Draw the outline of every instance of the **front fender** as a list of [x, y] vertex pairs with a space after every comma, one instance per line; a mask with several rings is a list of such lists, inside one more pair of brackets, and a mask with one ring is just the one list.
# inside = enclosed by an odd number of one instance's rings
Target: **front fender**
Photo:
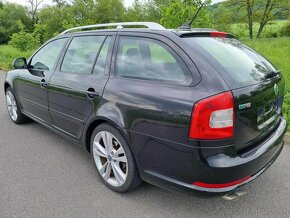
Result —
[[17, 70], [13, 70], [8, 72], [7, 71], [4, 83], [4, 90], [5, 92], [8, 86], [12, 88], [17, 96], [16, 91], [18, 90], [15, 90], [15, 78], [17, 78], [19, 73], [19, 71]]

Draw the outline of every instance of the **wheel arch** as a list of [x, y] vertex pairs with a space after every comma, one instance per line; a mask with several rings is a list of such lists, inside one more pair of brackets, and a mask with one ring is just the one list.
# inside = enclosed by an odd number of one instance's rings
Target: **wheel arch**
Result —
[[6, 93], [6, 91], [9, 87], [13, 87], [6, 81], [4, 84], [4, 93]]
[[129, 145], [129, 146], [131, 145], [130, 141], [130, 137], [127, 131], [115, 122], [112, 120], [106, 117], [97, 117], [88, 124], [85, 131], [84, 130], [84, 135], [83, 140], [85, 147], [88, 152], [90, 152], [90, 145], [91, 137], [96, 127], [97, 128], [99, 125], [104, 124], [108, 124], [117, 129], [125, 139]]

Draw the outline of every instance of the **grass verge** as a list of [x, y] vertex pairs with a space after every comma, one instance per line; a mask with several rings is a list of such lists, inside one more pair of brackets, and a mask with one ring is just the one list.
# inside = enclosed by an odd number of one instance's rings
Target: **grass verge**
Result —
[[[274, 64], [282, 73], [285, 79], [286, 83], [286, 89], [283, 108], [283, 114], [284, 116], [290, 125], [290, 37], [283, 37], [281, 38], [276, 38], [252, 39], [254, 40], [248, 39], [242, 39], [243, 42], [256, 50], [260, 53], [262, 54]], [[288, 126], [288, 131], [290, 131], [290, 126]]]

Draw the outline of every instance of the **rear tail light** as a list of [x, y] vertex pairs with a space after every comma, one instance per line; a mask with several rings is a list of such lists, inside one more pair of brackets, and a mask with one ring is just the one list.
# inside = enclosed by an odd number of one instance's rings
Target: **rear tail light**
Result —
[[214, 32], [210, 32], [210, 37], [212, 37], [225, 38], [229, 35], [225, 32], [222, 32], [216, 31]]
[[196, 103], [193, 109], [190, 128], [189, 137], [193, 139], [210, 139], [208, 140], [219, 139], [232, 138], [234, 129], [234, 114], [233, 110], [234, 108], [233, 97], [231, 92], [226, 92], [202, 100]]

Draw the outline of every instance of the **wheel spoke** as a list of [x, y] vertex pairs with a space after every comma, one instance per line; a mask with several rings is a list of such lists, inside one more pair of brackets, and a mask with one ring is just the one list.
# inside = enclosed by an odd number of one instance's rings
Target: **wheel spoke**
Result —
[[105, 180], [108, 180], [110, 177], [111, 172], [112, 168], [111, 163], [108, 163], [106, 169], [104, 177]]
[[107, 168], [108, 162], [108, 160], [100, 169], [99, 171], [102, 176], [103, 176], [103, 175], [105, 172]]
[[116, 156], [112, 157], [113, 160], [121, 162], [127, 163], [127, 159], [126, 156], [121, 156], [115, 157]]
[[10, 96], [7, 95], [6, 98], [7, 105], [10, 106], [12, 105], [11, 101]]
[[9, 109], [9, 113], [12, 117], [13, 115], [13, 108], [11, 106]]
[[122, 184], [125, 180], [126, 175], [123, 172], [120, 168], [119, 165], [113, 162], [111, 163], [114, 175], [118, 183], [118, 184]]
[[112, 142], [112, 135], [110, 133], [106, 132], [103, 132], [101, 133], [104, 144], [108, 154], [110, 154], [110, 153], [112, 150], [112, 145], [113, 147]]
[[94, 151], [93, 149], [94, 154], [99, 156], [102, 157], [107, 157], [107, 153], [106, 149], [101, 146], [99, 142], [94, 142]]
[[12, 112], [15, 119], [17, 118], [17, 114], [16, 110], [12, 108]]

